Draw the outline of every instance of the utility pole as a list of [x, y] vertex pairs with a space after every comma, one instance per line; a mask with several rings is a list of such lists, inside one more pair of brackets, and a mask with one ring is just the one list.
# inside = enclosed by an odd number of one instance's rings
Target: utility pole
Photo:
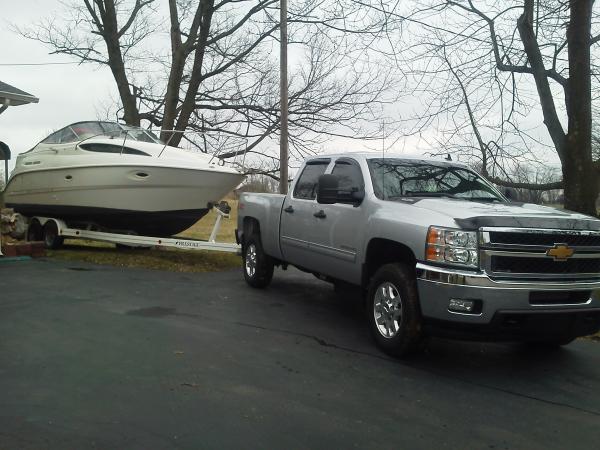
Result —
[[286, 195], [288, 191], [288, 84], [287, 61], [287, 43], [288, 39], [287, 32], [287, 0], [280, 0], [280, 122], [280, 175], [279, 192]]

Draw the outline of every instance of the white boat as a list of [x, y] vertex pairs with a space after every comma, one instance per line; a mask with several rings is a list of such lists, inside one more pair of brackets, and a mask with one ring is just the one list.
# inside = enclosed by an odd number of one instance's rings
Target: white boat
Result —
[[27, 216], [59, 217], [71, 224], [94, 223], [100, 228], [123, 231], [152, 236], [172, 236], [188, 228], [208, 212], [211, 207], [243, 180], [243, 176], [238, 170], [222, 165], [218, 159], [196, 151], [178, 148], [164, 144], [151, 131], [110, 122], [88, 121], [73, 124], [53, 133], [30, 150], [18, 156], [16, 164], [4, 192], [4, 199], [7, 206]]

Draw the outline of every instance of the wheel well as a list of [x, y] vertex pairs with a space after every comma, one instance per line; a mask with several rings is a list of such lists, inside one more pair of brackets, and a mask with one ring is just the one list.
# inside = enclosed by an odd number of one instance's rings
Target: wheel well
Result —
[[385, 264], [397, 262], [403, 262], [408, 264], [413, 267], [416, 265], [416, 257], [410, 248], [403, 244], [391, 240], [379, 238], [375, 238], [370, 241], [367, 248], [365, 261], [363, 265], [362, 276], [362, 283], [363, 287], [367, 286], [371, 278], [378, 268]]
[[249, 236], [256, 233], [260, 236], [260, 226], [258, 220], [252, 217], [244, 217], [243, 221], [243, 225], [242, 244], [243, 246], [243, 241]]
[[38, 241], [42, 240], [42, 226], [39, 220], [33, 217], [30, 221], [28, 225], [27, 236], [27, 241]]
[[40, 226], [41, 228], [41, 224], [40, 221], [36, 218], [32, 218], [29, 222], [28, 226], [30, 227], [35, 226]]

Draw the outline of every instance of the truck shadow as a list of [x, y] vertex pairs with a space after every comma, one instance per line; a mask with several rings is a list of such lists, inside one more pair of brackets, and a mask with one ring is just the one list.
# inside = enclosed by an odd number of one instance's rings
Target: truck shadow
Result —
[[[503, 343], [465, 341], [428, 337], [423, 352], [407, 359], [395, 361], [402, 365], [456, 375], [475, 376], [494, 381], [518, 378], [534, 380], [539, 383], [541, 378], [551, 378], [561, 374], [570, 373], [571, 378], [579, 371], [589, 371], [600, 376], [600, 367], [590, 367], [589, 352], [600, 356], [600, 343], [587, 339], [580, 339], [568, 346], [551, 349], [538, 346], [507, 342]], [[309, 275], [302, 275], [280, 280], [275, 279], [270, 289], [285, 304], [293, 303], [302, 309], [319, 311], [316, 314], [325, 322], [336, 323], [336, 333], [333, 337], [340, 346], [345, 346], [380, 357], [387, 358], [375, 345], [370, 337], [365, 321], [365, 311], [362, 291], [355, 288], [334, 289], [333, 285], [319, 281]], [[595, 356], [596, 363], [600, 357]], [[360, 342], [356, 339], [360, 335]]]
[[327, 347], [323, 351], [340, 353], [345, 358], [356, 358], [356, 364], [368, 373], [373, 369], [398, 381], [400, 390], [405, 379], [421, 380], [425, 384], [433, 383], [443, 389], [472, 391], [498, 399], [518, 398], [528, 402], [537, 402], [544, 407], [564, 407], [600, 416], [599, 398], [600, 386], [600, 344], [588, 339], [580, 339], [565, 347], [549, 350], [517, 343], [495, 343], [452, 340], [432, 337], [427, 339], [422, 352], [405, 359], [397, 359], [383, 353], [372, 340], [366, 323], [361, 291], [356, 289], [334, 291], [333, 285], [319, 281], [311, 275], [290, 271], [284, 275], [277, 273], [271, 285], [259, 294], [258, 304], [276, 301], [278, 307], [268, 321], [287, 332], [315, 341], [317, 345]]

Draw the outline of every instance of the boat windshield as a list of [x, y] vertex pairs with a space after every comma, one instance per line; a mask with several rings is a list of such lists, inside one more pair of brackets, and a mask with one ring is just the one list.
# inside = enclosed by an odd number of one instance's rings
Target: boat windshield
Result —
[[467, 168], [453, 165], [419, 160], [374, 158], [368, 160], [375, 193], [377, 197], [386, 200], [395, 200], [407, 197], [445, 197], [476, 201], [505, 201], [502, 195], [482, 177]]
[[162, 144], [159, 138], [150, 131], [135, 127], [123, 125], [114, 122], [92, 121], [74, 123], [55, 132], [42, 141], [42, 143], [51, 144], [62, 144], [76, 142], [96, 136], [119, 137], [139, 141]]
[[126, 130], [129, 138], [139, 141], [146, 142], [163, 144], [163, 142], [153, 133], [149, 130], [142, 129], [137, 127], [125, 126], [123, 124], [122, 128]]

